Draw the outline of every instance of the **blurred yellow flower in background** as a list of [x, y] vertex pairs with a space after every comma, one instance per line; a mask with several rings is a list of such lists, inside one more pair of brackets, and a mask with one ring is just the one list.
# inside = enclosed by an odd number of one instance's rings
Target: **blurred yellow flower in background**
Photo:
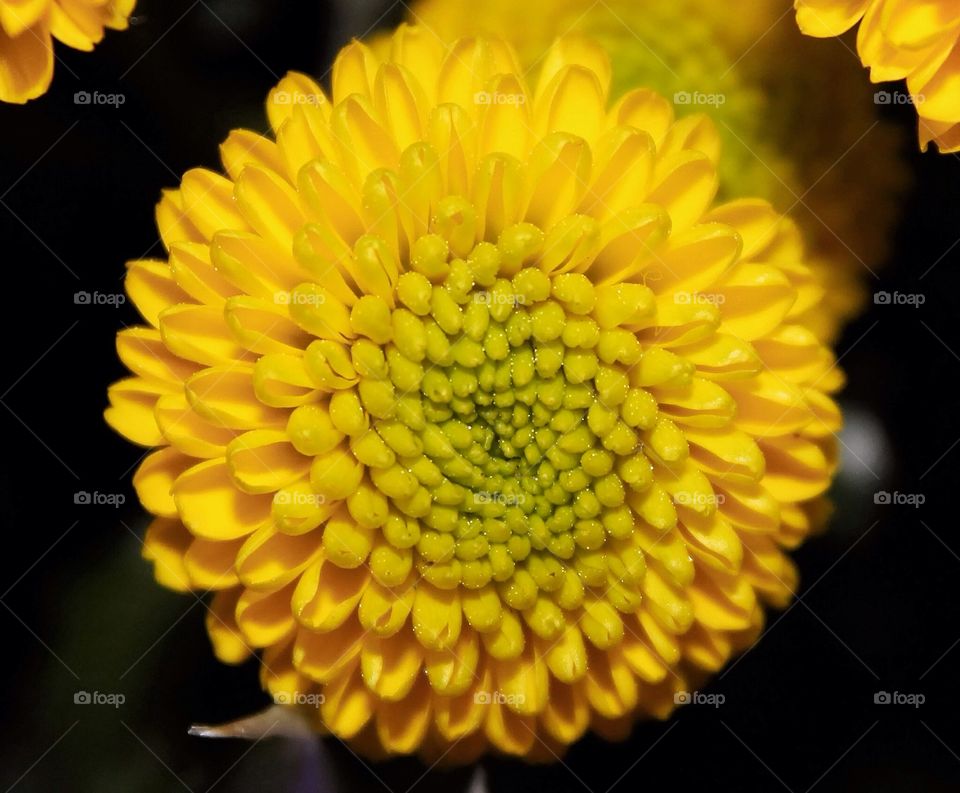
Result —
[[[806, 35], [822, 38], [839, 36], [860, 22], [855, 45], [864, 66], [869, 67], [871, 80], [876, 83], [905, 79], [911, 100], [918, 113], [918, 131], [921, 148], [925, 151], [932, 141], [942, 153], [960, 151], [960, 4], [952, 0], [796, 0], [797, 23]], [[898, 94], [878, 94], [878, 101], [889, 102]]]
[[89, 51], [103, 39], [105, 28], [121, 30], [126, 28], [136, 0], [0, 0], [0, 102], [22, 103], [46, 93], [53, 76], [54, 62], [53, 39], [75, 49]]
[[267, 109], [275, 140], [239, 129], [221, 147], [226, 176], [196, 168], [162, 199], [156, 217], [169, 258], [130, 262], [126, 290], [148, 324], [119, 333], [118, 353], [133, 375], [111, 387], [107, 421], [132, 442], [155, 448], [133, 478], [140, 500], [155, 517], [144, 542], [159, 581], [177, 590], [216, 591], [207, 625], [218, 658], [236, 664], [260, 651], [263, 684], [278, 703], [298, 704], [317, 726], [373, 756], [414, 753], [459, 763], [491, 750], [551, 762], [588, 729], [616, 739], [640, 716], [663, 717], [758, 635], [765, 603], [783, 607], [794, 594], [796, 572], [786, 553], [818, 526], [835, 466], [834, 437], [842, 418], [830, 395], [843, 378], [808, 320], [824, 291], [806, 262], [798, 228], [763, 200], [743, 196], [717, 204], [719, 136], [702, 114], [675, 119], [672, 103], [647, 88], [628, 90], [610, 103], [611, 68], [603, 49], [579, 36], [560, 39], [545, 51], [537, 81], [528, 82], [513, 50], [500, 40], [464, 39], [446, 46], [424, 28], [403, 26], [379, 46], [383, 58], [356, 41], [336, 57], [329, 97], [310, 77], [290, 73], [270, 94]]
[[871, 276], [884, 261], [899, 197], [908, 178], [899, 154], [900, 138], [894, 128], [877, 120], [870, 87], [862, 80], [860, 67], [845, 46], [821, 47], [796, 32], [788, 0], [754, 0], [732, 7], [705, 0], [566, 0], [520, 4], [504, 0], [476, 4], [463, 0], [422, 0], [413, 5], [409, 16], [447, 40], [478, 33], [503, 36], [517, 47], [525, 69], [535, 69], [554, 36], [576, 31], [598, 39], [612, 57], [614, 97], [631, 87], [648, 86], [672, 100], [678, 115], [705, 111], [716, 121], [724, 150], [718, 164], [721, 196], [757, 195], [799, 219], [808, 243], [810, 262], [825, 287], [824, 301], [811, 308], [810, 324], [822, 339], [830, 340], [862, 306]]

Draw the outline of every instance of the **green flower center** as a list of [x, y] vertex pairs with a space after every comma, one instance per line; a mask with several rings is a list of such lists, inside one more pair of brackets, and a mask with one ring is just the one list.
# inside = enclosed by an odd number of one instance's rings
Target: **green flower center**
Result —
[[[497, 246], [482, 242], [465, 258], [447, 259], [447, 249], [430, 236], [420, 240], [411, 255], [415, 267], [399, 276], [395, 285], [396, 306], [387, 313], [379, 296], [364, 297], [352, 310], [351, 323], [368, 337], [354, 343], [351, 353], [356, 370], [377, 376], [359, 380], [357, 397], [374, 428], [350, 438], [352, 455], [369, 468], [373, 484], [390, 498], [390, 514], [380, 527], [387, 542], [397, 549], [412, 548], [418, 573], [437, 587], [479, 589], [492, 581], [504, 584], [501, 594], [514, 609], [531, 608], [540, 590], [555, 591], [573, 572], [584, 586], [606, 586], [611, 575], [623, 581], [643, 566], [642, 554], [629, 542], [635, 523], [627, 495], [644, 490], [652, 480], [652, 466], [643, 453], [639, 432], [652, 426], [659, 412], [653, 396], [630, 383], [629, 368], [642, 357], [639, 340], [616, 321], [628, 299], [614, 287], [601, 293], [579, 272], [546, 274], [514, 253], [538, 245], [540, 231], [524, 223], [505, 232]], [[391, 556], [372, 554], [371, 568], [389, 565]], [[334, 425], [343, 420], [335, 396], [330, 410]], [[375, 344], [389, 317], [389, 340]]]

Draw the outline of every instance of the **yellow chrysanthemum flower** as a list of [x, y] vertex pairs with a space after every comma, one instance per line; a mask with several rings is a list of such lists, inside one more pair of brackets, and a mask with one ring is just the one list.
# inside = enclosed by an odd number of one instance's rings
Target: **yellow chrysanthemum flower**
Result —
[[822, 38], [839, 36], [860, 22], [857, 37], [857, 49], [863, 65], [870, 69], [870, 78], [874, 83], [905, 79], [919, 118], [918, 130], [921, 149], [925, 151], [932, 141], [942, 153], [960, 151], [960, 5], [954, 0], [802, 0], [795, 0], [798, 24], [805, 34]]
[[[678, 116], [705, 111], [716, 121], [724, 151], [718, 163], [721, 198], [755, 194], [797, 218], [809, 248], [809, 261], [825, 288], [824, 300], [812, 308], [809, 323], [827, 343], [863, 305], [866, 282], [884, 260], [898, 198], [907, 175], [899, 159], [897, 130], [877, 120], [871, 91], [850, 53], [841, 47], [824, 47], [798, 34], [789, 14], [789, 0], [748, 0], [731, 13], [729, 5], [708, 0], [611, 0], [534, 0], [520, 5], [510, 0], [420, 0], [411, 6], [410, 16], [448, 42], [465, 35], [496, 35], [517, 46], [523, 68], [534, 70], [555, 37], [575, 31], [599, 40], [610, 55], [613, 67], [612, 96], [617, 97], [633, 86], [650, 87], [673, 101]], [[869, 225], [861, 222], [865, 213], [872, 217]]]
[[226, 176], [194, 169], [159, 203], [158, 224], [170, 258], [130, 263], [126, 290], [149, 324], [119, 333], [118, 354], [134, 375], [110, 388], [109, 424], [151, 452], [133, 479], [141, 501], [155, 517], [144, 548], [161, 582], [177, 590], [216, 590], [207, 624], [217, 657], [234, 664], [261, 650], [263, 684], [280, 703], [301, 703], [318, 727], [372, 754], [412, 752], [462, 762], [490, 750], [549, 761], [588, 729], [620, 737], [638, 716], [671, 713], [677, 692], [691, 689], [753, 639], [763, 623], [761, 603], [786, 604], [796, 577], [784, 550], [799, 543], [817, 522], [836, 462], [832, 440], [841, 418], [828, 393], [841, 385], [832, 355], [801, 320], [822, 294], [806, 264], [796, 226], [761, 200], [741, 199], [715, 206], [717, 134], [703, 116], [675, 121], [670, 103], [649, 90], [633, 90], [609, 107], [610, 65], [601, 49], [582, 39], [562, 39], [550, 51], [531, 90], [508, 44], [467, 38], [445, 48], [429, 31], [403, 26], [394, 34], [386, 61], [356, 41], [337, 56], [330, 97], [306, 75], [290, 74], [272, 91], [266, 108], [276, 140], [236, 130], [221, 147]]
[[75, 49], [89, 51], [103, 39], [105, 28], [125, 30], [136, 0], [0, 0], [0, 102], [22, 103], [46, 93], [52, 79], [54, 64], [53, 39]]

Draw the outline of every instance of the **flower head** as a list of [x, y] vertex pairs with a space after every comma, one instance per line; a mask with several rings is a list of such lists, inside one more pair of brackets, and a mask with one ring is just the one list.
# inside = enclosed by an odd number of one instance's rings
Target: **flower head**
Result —
[[[716, 122], [723, 152], [717, 163], [721, 198], [751, 195], [769, 200], [778, 210], [789, 210], [800, 225], [810, 253], [809, 261], [824, 289], [824, 299], [812, 307], [805, 321], [824, 340], [830, 342], [861, 306], [865, 297], [864, 281], [883, 264], [898, 200], [907, 176], [899, 155], [899, 130], [877, 119], [877, 108], [870, 100], [872, 93], [847, 49], [821, 46], [799, 34], [779, 0], [753, 0], [737, 3], [738, 14], [730, 14], [728, 5], [707, 0], [604, 0], [534, 0], [520, 5], [510, 0], [489, 0], [479, 5], [468, 0], [417, 0], [409, 15], [447, 41], [474, 34], [502, 36], [517, 47], [523, 68], [535, 69], [555, 37], [573, 32], [596, 38], [610, 55], [612, 66], [611, 95], [616, 98], [631, 87], [650, 87], [672, 101], [678, 117], [705, 112]], [[865, 211], [872, 223], [861, 222]]]
[[677, 698], [757, 635], [763, 604], [789, 601], [796, 577], [785, 552], [815, 527], [834, 468], [833, 438], [840, 416], [828, 393], [841, 383], [831, 354], [800, 319], [823, 295], [807, 266], [795, 225], [758, 199], [715, 204], [717, 135], [702, 116], [675, 121], [670, 103], [649, 90], [633, 90], [609, 106], [610, 65], [601, 49], [580, 38], [558, 40], [530, 88], [510, 47], [497, 40], [465, 39], [445, 47], [426, 29], [402, 26], [394, 35], [385, 61], [355, 41], [336, 58], [330, 96], [306, 75], [290, 74], [270, 94], [267, 108], [275, 139], [235, 130], [221, 148], [226, 175], [194, 169], [162, 200], [156, 214], [169, 259], [130, 263], [126, 289], [149, 325], [119, 333], [118, 353], [134, 375], [111, 387], [107, 421], [132, 441], [152, 448], [133, 481], [153, 521], [144, 545], [159, 580], [174, 589], [216, 590], [207, 624], [217, 657], [235, 663], [261, 651], [263, 685], [281, 702], [301, 704], [319, 727], [373, 754], [418, 752], [463, 761], [490, 749], [550, 760], [589, 728], [616, 737], [640, 715], [668, 715]]
[[[795, 0], [798, 24], [805, 34], [816, 37], [836, 37], [860, 23], [857, 35], [857, 50], [864, 66], [869, 67], [872, 82], [882, 82], [906, 79], [911, 102], [916, 108], [919, 118], [918, 130], [921, 149], [926, 150], [930, 142], [934, 142], [942, 153], [960, 151], [960, 97], [955, 87], [960, 75], [960, 13], [953, 0], [933, 0], [924, 3], [892, 2], [886, 0]], [[881, 92], [875, 97], [879, 103], [890, 103], [898, 95]]]
[[74, 49], [89, 51], [102, 40], [105, 28], [121, 30], [126, 28], [136, 0], [4, 0], [0, 0], [0, 102], [24, 103], [45, 93], [53, 77], [53, 38]]

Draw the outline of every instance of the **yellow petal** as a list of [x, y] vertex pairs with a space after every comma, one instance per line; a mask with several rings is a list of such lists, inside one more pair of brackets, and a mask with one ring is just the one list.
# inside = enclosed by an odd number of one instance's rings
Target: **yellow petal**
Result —
[[412, 577], [403, 586], [391, 589], [372, 580], [362, 595], [358, 615], [361, 623], [365, 629], [379, 636], [386, 636], [394, 634], [403, 627], [408, 616], [412, 609], [416, 594], [416, 589], [413, 585], [414, 578]]
[[372, 96], [372, 88], [378, 69], [378, 59], [367, 45], [355, 40], [340, 50], [334, 62], [332, 70], [333, 102], [337, 106], [354, 93], [366, 97]]
[[159, 331], [151, 328], [133, 327], [119, 332], [117, 336], [117, 350], [120, 358], [129, 369], [147, 380], [160, 386], [169, 386], [178, 387], [199, 369], [196, 364], [179, 358], [168, 351], [163, 342]]
[[426, 121], [423, 110], [427, 105], [420, 86], [412, 76], [396, 64], [384, 64], [376, 75], [373, 95], [375, 104], [381, 118], [385, 121], [401, 151], [423, 139], [423, 133]]
[[255, 430], [239, 436], [230, 443], [226, 452], [226, 461], [231, 476], [238, 487], [246, 493], [271, 493], [306, 476], [309, 470], [310, 459], [298, 453], [290, 444], [285, 431], [277, 430]]
[[[359, 623], [352, 618], [335, 630], [323, 633], [318, 633], [302, 628], [298, 631], [293, 650], [293, 661], [298, 670], [303, 674], [320, 683], [326, 683], [334, 680], [358, 665], [359, 655], [363, 645], [364, 633]], [[326, 719], [328, 711], [322, 711]]]
[[192, 588], [205, 591], [218, 591], [238, 586], [241, 582], [237, 576], [234, 566], [235, 555], [243, 543], [242, 539], [221, 542], [195, 538], [189, 547], [184, 557], [185, 568], [189, 576]]
[[52, 79], [54, 55], [48, 23], [41, 18], [31, 27], [12, 36], [5, 30], [12, 17], [12, 12], [5, 6], [3, 20], [4, 24], [0, 26], [0, 50], [4, 55], [0, 62], [0, 101], [22, 104], [45, 93]]
[[276, 87], [271, 90], [267, 100], [267, 112], [273, 132], [277, 134], [296, 108], [306, 105], [318, 106], [326, 109], [329, 116], [329, 103], [320, 86], [309, 76], [296, 72], [288, 72]]
[[591, 170], [591, 159], [589, 147], [582, 139], [564, 133], [552, 132], [539, 142], [532, 153], [528, 167], [532, 191], [525, 218], [542, 229], [552, 229], [556, 223], [571, 214], [580, 202], [589, 179]]
[[177, 508], [184, 523], [195, 536], [213, 540], [226, 540], [239, 538], [254, 532], [270, 518], [270, 496], [252, 496], [240, 492], [232, 482], [225, 460], [215, 459], [200, 463], [185, 471], [174, 481], [173, 494]]
[[646, 200], [661, 205], [670, 216], [674, 231], [686, 229], [699, 222], [716, 195], [718, 184], [718, 178], [715, 167], [708, 156], [696, 151], [685, 151], [658, 160], [655, 170], [651, 188]]
[[432, 689], [445, 698], [459, 696], [469, 689], [477, 679], [477, 669], [480, 662], [480, 643], [478, 635], [471, 629], [463, 628], [456, 644], [448, 650], [427, 650], [426, 655], [426, 672]]
[[372, 718], [376, 702], [375, 698], [363, 684], [359, 668], [355, 668], [352, 672], [341, 674], [330, 681], [323, 689], [324, 699], [321, 705], [321, 715], [325, 726], [344, 741], [354, 737]]
[[156, 423], [162, 433], [162, 438], [181, 451], [193, 457], [206, 458], [221, 457], [225, 455], [227, 445], [235, 436], [234, 432], [215, 424], [211, 424], [192, 409], [183, 393], [164, 394], [157, 400], [154, 412]]
[[443, 650], [452, 648], [459, 638], [462, 622], [462, 615], [459, 592], [455, 589], [443, 590], [422, 581], [417, 585], [412, 616], [414, 633], [424, 647], [434, 650]]
[[[587, 669], [587, 658], [586, 649], [580, 629], [575, 625], [568, 624], [558, 640], [543, 645], [546, 662], [553, 676], [559, 681], [566, 684], [574, 684], [583, 677]], [[553, 687], [551, 683], [551, 699]]]
[[207, 366], [220, 365], [247, 358], [246, 350], [238, 344], [231, 334], [221, 309], [210, 306], [178, 305], [167, 309], [160, 315], [159, 328], [165, 346], [180, 358]]
[[258, 399], [271, 406], [288, 408], [303, 406], [309, 406], [316, 401], [318, 394], [302, 357], [279, 353], [272, 353], [261, 356], [254, 366], [254, 390]]
[[112, 384], [108, 390], [109, 406], [104, 413], [104, 418], [112, 428], [132, 442], [145, 447], [155, 447], [164, 443], [164, 437], [154, 416], [154, 409], [162, 395], [170, 393], [170, 386], [162, 385], [137, 377], [130, 377]]
[[244, 662], [254, 651], [244, 640], [235, 619], [236, 604], [242, 592], [242, 587], [223, 591], [216, 594], [206, 615], [206, 625], [217, 659], [228, 664], [238, 664]]
[[153, 260], [128, 261], [124, 284], [126, 292], [143, 317], [154, 327], [159, 327], [159, 316], [162, 311], [176, 304], [189, 302], [190, 298], [177, 284], [167, 263]]
[[195, 302], [218, 308], [222, 306], [226, 298], [237, 293], [237, 287], [215, 265], [211, 260], [211, 250], [206, 242], [201, 243], [184, 241], [175, 243], [170, 246], [170, 269], [177, 284], [193, 300], [183, 302]]
[[591, 651], [588, 670], [582, 685], [590, 703], [597, 713], [607, 718], [618, 718], [625, 715], [635, 707], [638, 699], [638, 684], [619, 647], [603, 652]]
[[603, 221], [622, 212], [637, 204], [638, 197], [647, 195], [655, 158], [655, 143], [648, 132], [629, 126], [616, 126], [601, 136], [594, 148], [595, 165], [591, 183], [579, 209]]
[[248, 164], [238, 178], [233, 191], [237, 206], [251, 227], [263, 237], [272, 241], [283, 250], [290, 250], [294, 235], [306, 222], [296, 190], [275, 172]]
[[206, 240], [210, 240], [216, 232], [223, 230], [248, 231], [248, 227], [234, 200], [234, 183], [225, 177], [208, 170], [199, 168], [187, 171], [181, 180], [182, 211]]
[[869, 0], [823, 0], [797, 0], [797, 21], [801, 31], [807, 35], [819, 37], [834, 37], [840, 35], [854, 25], [860, 18], [869, 4]]
[[157, 518], [152, 521], [148, 527], [144, 539], [142, 552], [143, 558], [153, 562], [154, 575], [159, 584], [180, 592], [190, 591], [191, 586], [190, 578], [184, 563], [184, 555], [194, 539], [179, 519]]
[[217, 272], [233, 287], [230, 291], [224, 293], [224, 299], [243, 291], [246, 295], [277, 303], [278, 294], [292, 289], [304, 279], [305, 272], [293, 257], [289, 248], [283, 248], [272, 241], [246, 231], [227, 230], [216, 233], [209, 248], [209, 258]]
[[18, 36], [40, 21], [49, 7], [49, 0], [13, 0], [13, 2], [6, 2], [0, 10], [0, 29], [10, 36]]
[[429, 696], [429, 689], [424, 677], [418, 677], [414, 688], [402, 702], [381, 702], [376, 713], [377, 736], [387, 752], [399, 754], [408, 754], [416, 750], [423, 740], [430, 723], [432, 697]]
[[783, 502], [802, 501], [821, 495], [830, 486], [832, 467], [819, 445], [805, 439], [793, 436], [785, 436], [766, 440], [761, 443], [767, 463], [767, 473], [762, 483], [776, 499]]
[[503, 661], [493, 660], [492, 665], [497, 694], [502, 695], [504, 705], [514, 712], [523, 715], [534, 715], [543, 711], [549, 698], [549, 681], [547, 665], [531, 641], [520, 658]]
[[365, 641], [361, 653], [361, 669], [365, 685], [382, 700], [388, 702], [396, 702], [405, 698], [418, 679], [423, 659], [422, 649], [410, 632], [399, 632], [389, 637], [371, 637]]
[[609, 56], [604, 48], [594, 39], [574, 33], [569, 33], [556, 39], [543, 58], [539, 77], [537, 95], [547, 89], [554, 77], [566, 66], [577, 65], [583, 67], [596, 76], [605, 98], [612, 78], [612, 68]]
[[606, 92], [596, 73], [587, 67], [575, 64], [570, 64], [561, 67], [540, 90], [536, 99], [535, 116], [536, 128], [541, 135], [548, 131], [559, 131], [578, 136], [591, 143], [600, 132], [605, 119]]
[[172, 518], [177, 516], [177, 510], [172, 493], [172, 487], [175, 480], [193, 462], [174, 448], [164, 448], [147, 456], [134, 474], [133, 483], [139, 500], [147, 510], [156, 515]]
[[590, 718], [590, 706], [582, 685], [569, 685], [551, 681], [549, 700], [540, 718], [544, 728], [551, 736], [564, 745], [570, 745], [580, 738], [589, 726]]
[[206, 241], [203, 235], [187, 216], [183, 207], [183, 195], [181, 190], [163, 190], [161, 199], [158, 203], [155, 210], [156, 221], [160, 235], [166, 249], [170, 250], [171, 246], [178, 242], [192, 242], [197, 243]]
[[612, 124], [635, 127], [649, 134], [657, 148], [659, 147], [674, 120], [673, 107], [667, 100], [655, 91], [645, 88], [634, 88], [623, 95], [610, 112], [609, 117]]
[[283, 641], [294, 631], [294, 623], [289, 606], [292, 587], [288, 586], [272, 592], [262, 592], [245, 588], [237, 603], [236, 610], [236, 621], [247, 643], [254, 647], [265, 648]]
[[263, 170], [268, 170], [278, 173], [283, 173], [284, 164], [276, 143], [268, 138], [248, 130], [237, 129], [231, 131], [227, 139], [220, 147], [221, 159], [230, 178], [235, 181], [239, 178], [245, 167], [253, 165]]
[[495, 701], [485, 706], [488, 711], [484, 724], [484, 729], [488, 738], [495, 747], [504, 753], [519, 756], [523, 756], [529, 753], [536, 740], [536, 717], [516, 714], [504, 704]]
[[185, 387], [186, 395], [191, 407], [207, 421], [231, 429], [254, 429], [283, 427], [287, 421], [285, 412], [265, 405], [256, 398], [253, 382], [253, 368], [247, 365], [232, 364], [202, 369], [187, 380]]
[[740, 577], [730, 576], [714, 571], [709, 568], [702, 568], [703, 575], [698, 577], [697, 581], [690, 591], [690, 599], [697, 621], [709, 628], [728, 631], [743, 630], [750, 626], [753, 612], [756, 602], [754, 591], [747, 581]]

